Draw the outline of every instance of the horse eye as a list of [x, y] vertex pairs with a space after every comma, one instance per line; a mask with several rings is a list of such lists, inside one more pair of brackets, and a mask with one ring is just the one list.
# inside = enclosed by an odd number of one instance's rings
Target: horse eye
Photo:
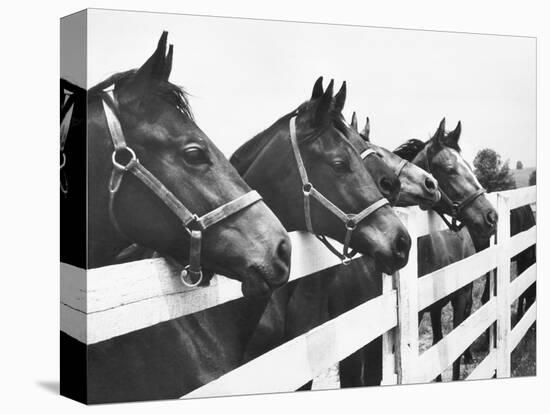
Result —
[[331, 163], [331, 167], [332, 167], [334, 171], [339, 172], [344, 172], [349, 171], [349, 167], [347, 163], [345, 161], [341, 160], [336, 160]]
[[185, 161], [191, 164], [203, 164], [209, 162], [206, 152], [202, 148], [196, 147], [191, 147], [193, 148], [188, 148], [184, 150], [183, 155]]

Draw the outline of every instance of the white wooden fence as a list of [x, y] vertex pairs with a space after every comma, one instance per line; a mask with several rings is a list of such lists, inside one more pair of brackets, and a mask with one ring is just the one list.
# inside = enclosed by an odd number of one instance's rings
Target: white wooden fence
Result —
[[[496, 345], [467, 378], [474, 379], [510, 376], [510, 354], [536, 319], [536, 301], [512, 330], [510, 325], [512, 304], [536, 279], [536, 263], [510, 283], [510, 258], [536, 242], [536, 226], [510, 238], [509, 210], [523, 205], [536, 203], [536, 187], [489, 194], [489, 198], [497, 208], [500, 217], [496, 240], [488, 249], [418, 279], [417, 246], [417, 237], [445, 228], [445, 224], [436, 215], [423, 212], [417, 208], [398, 209], [412, 237], [409, 264], [397, 274], [384, 276], [383, 294], [319, 326], [188, 394], [184, 398], [218, 395], [232, 395], [294, 390], [379, 336], [383, 334], [383, 384], [430, 382], [457, 359], [472, 342], [492, 325], [491, 335], [496, 334]], [[163, 259], [151, 259], [86, 271], [65, 264], [61, 264], [61, 330], [82, 342], [92, 344], [242, 297], [239, 283], [222, 277], [215, 277], [209, 287], [187, 288], [180, 283], [176, 272]], [[417, 312], [496, 268], [496, 294], [437, 344], [420, 355]], [[305, 233], [292, 233], [292, 281], [336, 264], [338, 260], [313, 237]]]

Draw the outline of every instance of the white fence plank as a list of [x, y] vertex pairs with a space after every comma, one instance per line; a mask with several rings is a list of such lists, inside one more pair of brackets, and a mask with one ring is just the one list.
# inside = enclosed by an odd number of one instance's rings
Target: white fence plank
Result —
[[536, 319], [536, 300], [529, 308], [525, 313], [520, 321], [519, 321], [511, 332], [510, 337], [510, 341], [509, 348], [511, 353], [518, 345]]
[[[183, 285], [179, 279], [179, 270], [172, 266], [162, 258], [156, 258], [93, 269], [86, 271], [61, 263], [62, 288], [61, 297], [62, 330], [82, 342], [92, 344], [218, 305], [242, 297], [240, 282], [220, 276], [215, 275], [209, 286], [190, 288]], [[290, 280], [294, 280], [341, 263], [333, 254], [327, 254], [326, 248], [312, 235], [304, 232], [292, 232], [290, 236], [293, 248]], [[81, 324], [82, 316], [87, 316], [87, 326]]]
[[252, 394], [259, 393], [293, 391], [329, 367], [337, 363], [396, 325], [397, 321], [396, 313], [397, 297], [395, 290], [369, 301], [331, 320], [263, 355], [184, 396], [183, 398], [193, 398], [226, 395]]
[[512, 281], [510, 285], [509, 292], [509, 299], [510, 303], [514, 302], [520, 295], [536, 281], [537, 267], [536, 262], [529, 267], [529, 268], [525, 270]]
[[432, 380], [449, 366], [465, 351], [467, 347], [487, 329], [492, 324], [496, 318], [497, 304], [496, 300], [492, 299], [471, 315], [438, 343], [427, 350], [419, 357], [417, 373], [412, 382], [428, 382]]
[[536, 186], [532, 186], [528, 187], [524, 187], [516, 189], [499, 192], [499, 194], [507, 198], [508, 199], [509, 207], [510, 209], [514, 209], [519, 207], [525, 205], [536, 203], [537, 194], [536, 191]]
[[514, 236], [510, 239], [510, 248], [509, 252], [510, 258], [514, 256], [536, 243], [536, 239], [537, 225], [527, 230], [519, 233]]
[[422, 310], [459, 289], [478, 278], [487, 272], [495, 268], [497, 264], [497, 260], [500, 250], [498, 246], [491, 246], [483, 251], [424, 276], [419, 279], [419, 286], [418, 291], [419, 296], [418, 305], [420, 310]]
[[467, 378], [467, 380], [473, 380], [488, 379], [493, 377], [495, 373], [496, 367], [496, 352], [493, 348], [490, 352], [483, 360], [470, 374]]

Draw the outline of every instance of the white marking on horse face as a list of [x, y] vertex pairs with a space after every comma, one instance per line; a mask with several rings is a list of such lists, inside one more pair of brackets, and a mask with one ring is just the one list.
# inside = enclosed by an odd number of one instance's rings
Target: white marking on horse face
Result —
[[451, 152], [455, 158], [456, 162], [459, 166], [461, 166], [464, 171], [468, 172], [468, 178], [473, 181], [473, 182], [478, 188], [482, 187], [474, 173], [472, 168], [469, 164], [456, 150], [452, 149], [451, 148]]

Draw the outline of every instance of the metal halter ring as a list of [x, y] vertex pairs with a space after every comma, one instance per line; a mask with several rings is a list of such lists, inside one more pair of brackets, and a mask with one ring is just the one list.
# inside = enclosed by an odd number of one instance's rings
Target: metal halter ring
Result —
[[347, 266], [351, 263], [352, 259], [351, 257], [346, 256], [341, 260], [343, 265], [346, 266]]
[[346, 229], [352, 231], [350, 230], [354, 230], [357, 226], [357, 224], [354, 219], [349, 219], [346, 223]]
[[193, 283], [190, 283], [185, 280], [185, 278], [189, 273], [189, 265], [186, 265], [180, 274], [180, 279], [182, 283], [183, 284], [188, 287], [192, 288], [197, 286], [201, 283], [203, 279], [203, 275], [202, 271], [199, 271], [199, 277], [197, 281]]
[[311, 183], [308, 182], [303, 185], [302, 190], [304, 195], [310, 195], [311, 192], [313, 187]]
[[[129, 147], [125, 147], [118, 150], [113, 151], [112, 156], [112, 160], [113, 166], [119, 170], [123, 171], [127, 171], [130, 164], [133, 162], [137, 161], [137, 157], [134, 151]], [[116, 159], [118, 153], [123, 150], [125, 150], [130, 154], [131, 158], [126, 165], [123, 165], [119, 163]]]
[[66, 164], [66, 157], [64, 152], [61, 152], [61, 158], [60, 169], [63, 169]]

